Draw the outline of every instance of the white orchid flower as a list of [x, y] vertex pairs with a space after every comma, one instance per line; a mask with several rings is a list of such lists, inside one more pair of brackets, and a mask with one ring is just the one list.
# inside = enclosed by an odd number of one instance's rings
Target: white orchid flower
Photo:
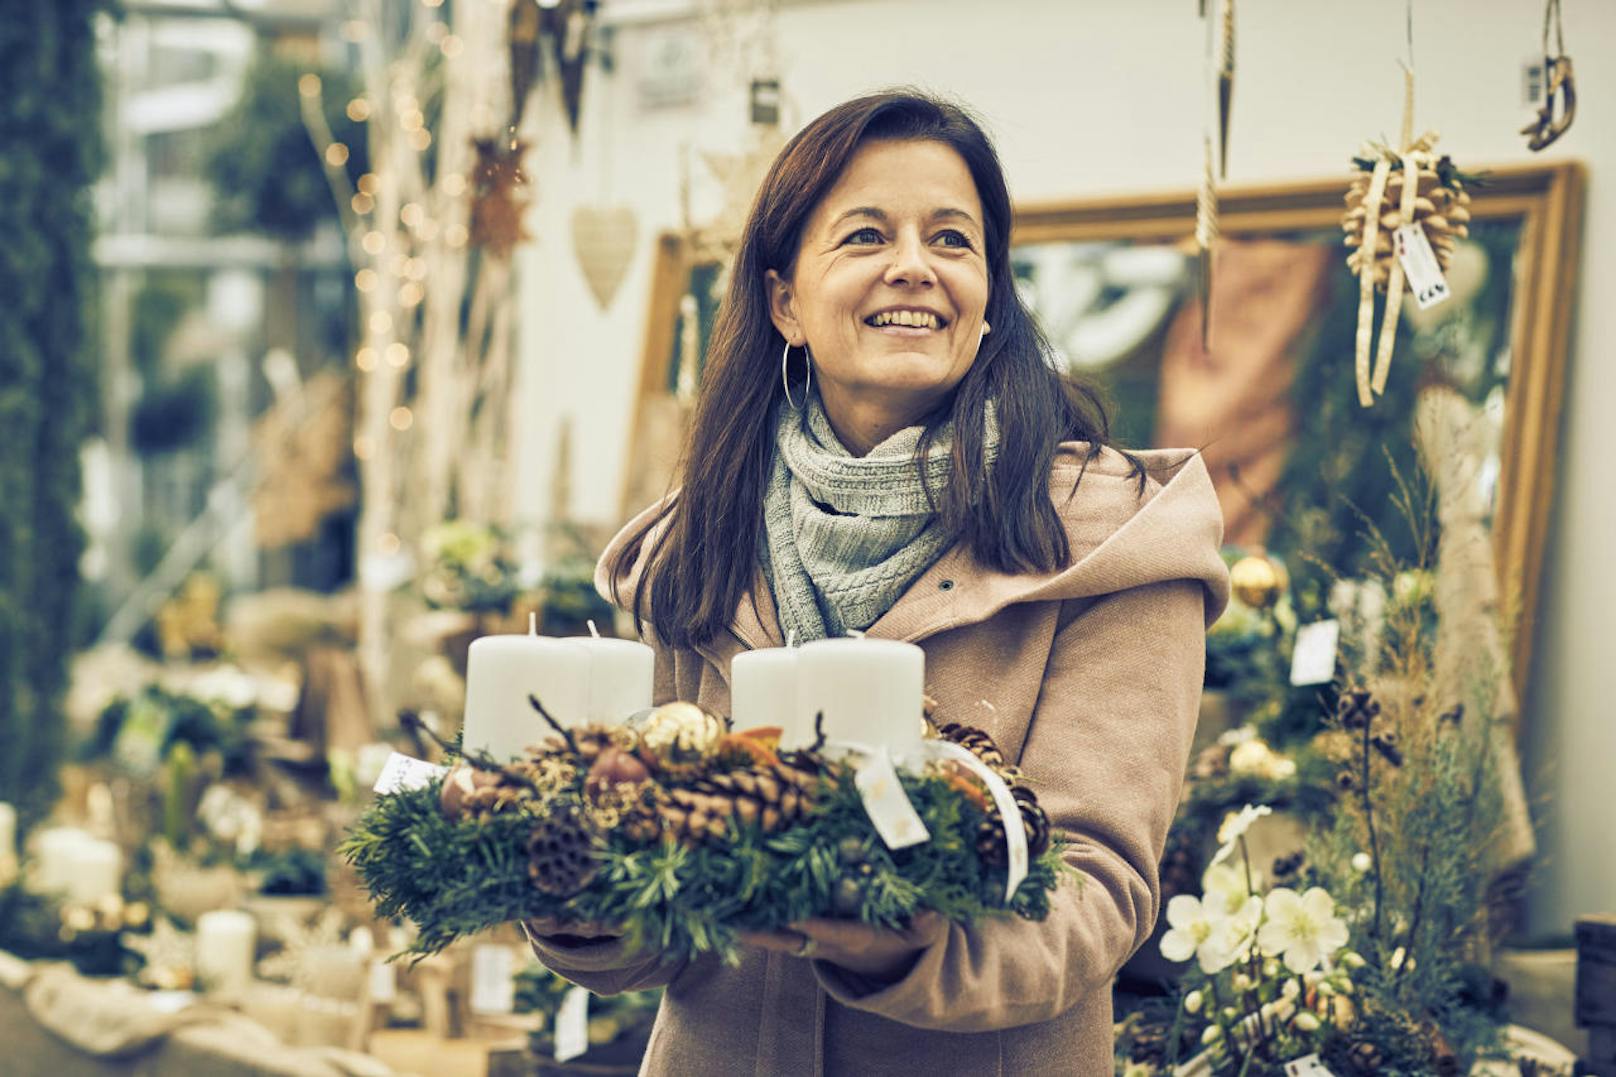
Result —
[[1210, 862], [1215, 865], [1227, 859], [1233, 852], [1239, 840], [1257, 820], [1272, 813], [1272, 808], [1266, 805], [1256, 806], [1247, 803], [1238, 813], [1229, 813], [1220, 826], [1216, 837], [1221, 846]]
[[1257, 936], [1258, 944], [1265, 952], [1282, 955], [1285, 965], [1296, 974], [1308, 974], [1346, 945], [1349, 935], [1345, 921], [1335, 916], [1334, 900], [1325, 889], [1314, 887], [1299, 895], [1290, 888], [1277, 888], [1268, 894], [1264, 907], [1266, 915]]

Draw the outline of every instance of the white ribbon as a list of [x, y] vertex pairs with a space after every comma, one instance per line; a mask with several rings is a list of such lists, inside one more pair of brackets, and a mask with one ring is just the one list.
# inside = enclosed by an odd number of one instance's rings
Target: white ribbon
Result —
[[[1029, 864], [1028, 837], [1019, 805], [1005, 780], [978, 757], [962, 746], [949, 740], [933, 739], [921, 742], [918, 748], [899, 757], [897, 761], [912, 771], [929, 762], [948, 761], [957, 763], [982, 780], [1002, 817], [1007, 849], [1007, 870], [1005, 902], [1009, 903], [1020, 884], [1027, 876]], [[844, 741], [827, 741], [823, 747], [825, 755], [844, 754], [874, 756], [878, 749], [861, 743]]]

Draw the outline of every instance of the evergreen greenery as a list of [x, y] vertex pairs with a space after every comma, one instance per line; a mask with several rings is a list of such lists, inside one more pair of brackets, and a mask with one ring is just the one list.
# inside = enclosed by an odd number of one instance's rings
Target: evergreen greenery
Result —
[[[257, 231], [289, 243], [309, 238], [321, 220], [336, 220], [331, 191], [322, 163], [302, 120], [298, 81], [309, 69], [266, 50], [255, 58], [238, 103], [218, 127], [208, 153], [206, 172], [214, 187], [213, 227], [220, 232]], [[356, 91], [356, 82], [343, 71], [319, 71], [323, 86], [322, 101], [333, 135], [350, 150], [345, 167], [352, 181], [368, 170], [367, 142], [363, 125], [347, 118], [344, 109]]]
[[54, 0], [50, 3], [10, 4], [0, 25], [0, 258], [0, 452], [0, 744], [0, 799], [17, 804], [25, 821], [40, 816], [50, 802], [65, 735], [62, 711], [83, 539], [75, 517], [80, 495], [79, 452], [96, 392], [92, 348], [91, 184], [101, 165], [101, 84], [96, 64], [94, 22], [100, 0]]
[[[343, 845], [342, 853], [355, 865], [383, 917], [408, 917], [420, 930], [412, 952], [429, 954], [496, 924], [529, 917], [548, 917], [619, 925], [632, 943], [680, 956], [714, 951], [732, 960], [738, 953], [737, 929], [777, 929], [810, 917], [838, 916], [886, 927], [903, 927], [917, 911], [932, 909], [961, 924], [1006, 912], [1037, 920], [1048, 915], [1050, 892], [1068, 872], [1057, 844], [1036, 859], [1008, 905], [1004, 902], [1005, 874], [980, 861], [975, 838], [984, 814], [938, 774], [901, 774], [902, 784], [932, 837], [925, 843], [890, 852], [875, 833], [848, 768], [834, 768], [810, 815], [795, 825], [771, 834], [732, 822], [727, 841], [682, 843], [667, 836], [653, 843], [636, 843], [618, 827], [595, 841], [599, 871], [581, 892], [565, 900], [544, 894], [530, 881], [527, 843], [538, 816], [533, 810], [511, 810], [451, 821], [440, 807], [442, 781], [378, 798]], [[577, 801], [582, 787], [532, 803], [550, 805]]]

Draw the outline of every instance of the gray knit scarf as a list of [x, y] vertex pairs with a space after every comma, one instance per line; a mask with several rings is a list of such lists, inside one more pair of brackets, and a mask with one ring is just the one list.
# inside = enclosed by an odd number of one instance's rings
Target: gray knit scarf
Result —
[[[782, 632], [803, 642], [867, 628], [885, 613], [908, 586], [944, 553], [951, 543], [928, 503], [915, 457], [922, 427], [902, 429], [861, 457], [855, 457], [840, 443], [815, 393], [804, 410], [783, 405], [778, 412], [774, 462], [764, 501], [763, 568], [772, 585]], [[923, 464], [931, 490], [941, 491], [951, 475], [952, 421], [934, 439]], [[990, 469], [997, 450], [998, 432], [991, 404], [987, 414], [985, 457]]]

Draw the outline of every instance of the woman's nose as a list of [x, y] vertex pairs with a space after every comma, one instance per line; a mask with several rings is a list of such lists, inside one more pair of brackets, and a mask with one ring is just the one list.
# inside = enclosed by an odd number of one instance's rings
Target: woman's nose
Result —
[[928, 251], [918, 235], [900, 233], [892, 247], [891, 261], [884, 276], [884, 282], [892, 285], [905, 284], [910, 286], [935, 284], [936, 277], [928, 256]]

